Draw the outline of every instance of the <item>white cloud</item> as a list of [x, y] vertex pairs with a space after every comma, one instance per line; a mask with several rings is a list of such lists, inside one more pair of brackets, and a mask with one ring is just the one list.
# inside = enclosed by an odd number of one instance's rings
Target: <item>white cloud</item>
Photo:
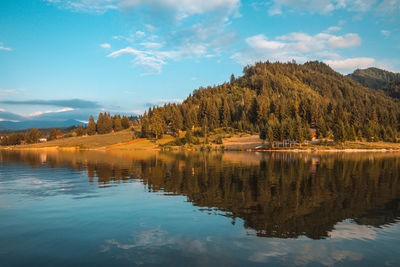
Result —
[[366, 57], [362, 57], [358, 58], [351, 58], [336, 60], [324, 60], [324, 62], [333, 68], [342, 71], [350, 71], [355, 69], [360, 68], [360, 69], [369, 67], [374, 66], [376, 62], [375, 59]]
[[22, 93], [26, 91], [24, 88], [19, 88], [21, 89], [0, 89], [0, 96], [5, 96], [13, 94], [17, 94]]
[[141, 45], [148, 49], [158, 49], [163, 47], [163, 44], [155, 42], [143, 42], [139, 44]]
[[75, 110], [74, 108], [66, 107], [67, 108], [63, 108], [58, 110], [54, 110], [38, 111], [28, 115], [27, 116], [31, 117], [38, 116], [44, 114], [51, 113], [55, 113], [66, 112]]
[[106, 56], [109, 57], [115, 58], [125, 54], [129, 54], [134, 56], [134, 58], [133, 63], [137, 65], [143, 66], [154, 70], [158, 72], [162, 71], [161, 70], [162, 65], [166, 64], [166, 63], [165, 59], [168, 58], [172, 57], [172, 54], [167, 52], [162, 53], [158, 52], [149, 51], [141, 50], [137, 50], [131, 47], [127, 47], [113, 52]]
[[171, 103], [182, 103], [183, 101], [183, 99], [159, 99], [151, 101], [150, 101], [152, 105], [161, 105]]
[[[179, 60], [189, 58], [194, 58], [218, 56], [239, 39], [235, 32], [228, 30], [230, 26], [230, 18], [239, 16], [238, 9], [240, 5], [240, 0], [217, 0], [209, 1], [187, 0], [68, 0], [62, 1], [46, 0], [59, 7], [77, 11], [85, 12], [89, 11], [103, 13], [109, 10], [117, 10], [127, 12], [135, 12], [134, 15], [139, 17], [143, 24], [137, 28], [131, 30], [131, 32], [115, 35], [111, 38], [122, 43], [113, 43], [114, 51], [108, 54], [108, 57], [118, 57], [125, 53], [133, 56], [133, 64], [150, 70], [148, 74], [153, 72], [158, 73], [162, 71], [162, 66], [167, 64], [171, 60]], [[110, 49], [111, 45], [102, 43], [103, 48]], [[193, 20], [184, 19], [193, 16]], [[168, 30], [164, 29], [168, 24]]]
[[307, 11], [311, 13], [329, 14], [336, 10], [342, 9], [347, 11], [359, 13], [363, 13], [371, 11], [378, 15], [392, 15], [396, 18], [400, 13], [400, 0], [272, 0], [272, 4], [268, 11], [270, 15], [276, 15], [283, 14], [286, 10], [299, 12], [303, 11]]
[[141, 31], [136, 31], [136, 36], [140, 38], [145, 36], [146, 35], [145, 32]]
[[12, 120], [8, 119], [0, 118], [0, 121], [4, 121], [13, 122], [19, 122], [19, 120]]
[[329, 33], [339, 31], [341, 30], [341, 27], [337, 26], [333, 26], [331, 27], [330, 27], [326, 30], [323, 32]]
[[334, 48], [343, 48], [348, 47], [357, 46], [361, 44], [361, 39], [358, 35], [358, 34], [351, 33], [343, 36], [333, 36], [329, 37], [329, 44]]
[[0, 50], [2, 50], [11, 51], [12, 49], [8, 47], [3, 46], [3, 44], [4, 43], [0, 42]]
[[153, 33], [150, 35], [143, 32], [144, 39], [139, 42], [132, 42], [124, 48], [111, 52], [107, 57], [115, 58], [125, 54], [133, 55], [133, 65], [144, 67], [149, 72], [143, 74], [160, 73], [164, 65], [168, 64], [169, 61], [175, 61], [188, 58], [208, 58], [213, 57], [225, 52], [225, 48], [231, 46], [237, 39], [237, 35], [233, 32], [227, 30], [228, 24], [221, 18], [213, 18], [215, 19], [200, 22], [192, 25], [177, 28], [159, 37]]
[[391, 33], [389, 32], [391, 31], [385, 30], [381, 30], [381, 34], [385, 36], [385, 37], [389, 37]]
[[128, 113], [132, 113], [136, 114], [141, 115], [144, 113], [144, 110], [130, 110], [132, 111], [128, 111]]
[[0, 95], [3, 96], [15, 93], [17, 91], [13, 89], [0, 89]]
[[100, 44], [100, 48], [101, 47], [105, 49], [110, 49], [111, 47], [112, 46], [108, 43], [102, 43], [104, 44]]
[[398, 0], [383, 0], [379, 5], [377, 9], [379, 10], [377, 11], [384, 15], [395, 15], [398, 19], [398, 17], [400, 14], [400, 1]]
[[345, 0], [273, 0], [273, 4], [269, 10], [269, 15], [276, 15], [284, 13], [283, 12], [282, 8], [287, 7], [296, 10], [307, 10], [311, 12], [321, 13], [323, 14], [328, 13], [336, 9], [342, 8], [346, 6]]
[[247, 45], [242, 51], [236, 53], [231, 57], [242, 65], [252, 64], [257, 61], [264, 61], [268, 60], [273, 61], [289, 61], [293, 59], [300, 61], [315, 60], [316, 58], [334, 60], [342, 59], [336, 50], [340, 49], [357, 46], [361, 44], [361, 39], [357, 34], [353, 33], [342, 35], [335, 35], [328, 33], [325, 31], [315, 35], [311, 35], [304, 33], [299, 33], [297, 32], [277, 37], [271, 41], [267, 36], [261, 34], [250, 37], [245, 40]]
[[175, 14], [176, 18], [185, 18], [191, 15], [202, 14], [210, 12], [220, 11], [229, 14], [236, 13], [241, 0], [217, 0], [209, 1], [187, 0], [72, 0], [62, 1], [46, 0], [61, 7], [78, 11], [103, 13], [109, 10], [120, 10], [139, 9], [143, 7], [151, 11], [158, 11], [162, 10], [167, 13]]

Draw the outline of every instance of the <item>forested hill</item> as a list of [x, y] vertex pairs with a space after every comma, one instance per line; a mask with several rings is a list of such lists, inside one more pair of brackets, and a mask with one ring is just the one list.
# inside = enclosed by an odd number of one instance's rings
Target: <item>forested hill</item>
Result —
[[388, 94], [390, 97], [400, 98], [400, 90], [399, 86], [400, 82], [400, 73], [395, 73], [388, 71], [376, 68], [370, 68], [366, 69], [357, 69], [352, 73], [347, 76], [357, 81], [366, 87], [377, 90], [381, 90]]
[[265, 130], [268, 134], [268, 139], [279, 140], [293, 138], [300, 140], [307, 137], [309, 127], [315, 127], [319, 137], [332, 137], [338, 140], [366, 139], [371, 140], [394, 140], [399, 129], [400, 111], [400, 103], [381, 92], [364, 87], [355, 81], [334, 71], [324, 63], [316, 62], [308, 62], [304, 64], [288, 63], [275, 63], [265, 62], [244, 68], [242, 77], [236, 78], [232, 76], [230, 82], [218, 86], [196, 89], [181, 105], [171, 104], [151, 109], [142, 116], [142, 135], [147, 136], [151, 135], [159, 137], [166, 129], [176, 133], [180, 130], [191, 129], [198, 126], [203, 126], [203, 134], [220, 127], [230, 127], [245, 131], [259, 132]]

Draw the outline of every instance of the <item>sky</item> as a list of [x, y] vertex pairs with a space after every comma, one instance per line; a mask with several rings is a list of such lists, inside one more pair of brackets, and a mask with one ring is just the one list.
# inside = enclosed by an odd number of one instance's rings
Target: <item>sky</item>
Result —
[[300, 64], [310, 60], [323, 61], [340, 73], [347, 74], [358, 68], [377, 67], [396, 72], [400, 71], [400, 0], [223, 0], [29, 0], [1, 0], [0, 5], [0, 121], [9, 120], [19, 121], [23, 118], [71, 118], [87, 121], [89, 115], [104, 111], [126, 114], [141, 113], [150, 106], [183, 101], [194, 89], [220, 84], [229, 80], [232, 73], [236, 76], [241, 75], [244, 66], [253, 64], [257, 61], [289, 61], [293, 59]]

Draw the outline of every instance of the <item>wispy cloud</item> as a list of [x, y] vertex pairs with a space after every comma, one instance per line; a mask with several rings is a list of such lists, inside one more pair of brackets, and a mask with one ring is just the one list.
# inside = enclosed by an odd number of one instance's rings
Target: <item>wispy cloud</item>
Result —
[[165, 33], [155, 34], [156, 29], [153, 28], [151, 34], [140, 34], [140, 38], [135, 35], [136, 37], [130, 37], [118, 36], [118, 40], [129, 41], [129, 46], [116, 50], [106, 56], [114, 58], [124, 55], [129, 55], [133, 57], [132, 63], [136, 66], [144, 67], [148, 71], [144, 74], [160, 73], [163, 66], [167, 64], [171, 61], [176, 61], [188, 58], [208, 58], [218, 56], [239, 39], [235, 32], [228, 30], [229, 24], [222, 18], [213, 18], [208, 20], [204, 20], [198, 23], [184, 27], [178, 26], [172, 31], [166, 34]]
[[283, 14], [287, 11], [304, 11], [312, 13], [329, 14], [337, 10], [345, 10], [359, 14], [372, 11], [377, 15], [391, 15], [396, 16], [400, 14], [400, 1], [396, 0], [272, 0], [272, 6], [271, 4], [268, 10], [270, 15], [278, 15]]
[[3, 46], [3, 44], [4, 43], [0, 42], [0, 50], [2, 50], [11, 51], [12, 49], [8, 47]]
[[100, 44], [100, 47], [106, 49], [110, 49], [111, 47], [112, 46], [108, 43], [107, 43]]
[[67, 100], [28, 100], [22, 101], [8, 100], [4, 100], [0, 101], [1, 104], [14, 105], [33, 105], [52, 106], [56, 106], [70, 108], [98, 108], [101, 106], [97, 103], [92, 101], [90, 101], [79, 99], [71, 99]]
[[[109, 9], [123, 11], [127, 14], [134, 14], [144, 21], [142, 28], [136, 28], [130, 32], [113, 35], [112, 39], [121, 43], [113, 44], [114, 50], [106, 56], [113, 58], [123, 55], [129, 55], [133, 57], [133, 65], [144, 68], [146, 74], [160, 73], [163, 66], [173, 61], [189, 58], [200, 58], [220, 55], [228, 47], [238, 40], [236, 33], [230, 30], [230, 19], [239, 16], [240, 0], [219, 0], [209, 1], [187, 0], [79, 0], [56, 1], [51, 0], [52, 3], [60, 7], [85, 12], [89, 11], [100, 12], [105, 12]], [[107, 42], [100, 46], [111, 50], [111, 45]], [[168, 31], [164, 31], [166, 22], [168, 26]]]
[[26, 116], [33, 117], [38, 116], [43, 114], [52, 113], [58, 113], [71, 111], [75, 110], [74, 108], [66, 107], [67, 108], [63, 108], [58, 110], [51, 110], [41, 111], [37, 111], [31, 114], [30, 114]]
[[182, 103], [183, 101], [183, 99], [156, 99], [158, 100], [154, 100], [147, 103], [144, 105], [147, 107], [157, 106], [167, 104]]
[[390, 31], [386, 30], [382, 29], [384, 30], [381, 30], [381, 34], [386, 37], [389, 37], [391, 33]]
[[49, 2], [63, 8], [70, 9], [75, 11], [103, 13], [109, 10], [134, 10], [144, 8], [153, 13], [159, 13], [161, 12], [170, 14], [179, 19], [182, 19], [192, 15], [201, 14], [208, 12], [216, 12], [220, 11], [232, 13], [232, 12], [236, 12], [241, 0], [217, 0], [209, 1], [187, 0], [89, 0], [67, 0], [63, 1], [53, 0], [46, 0]]

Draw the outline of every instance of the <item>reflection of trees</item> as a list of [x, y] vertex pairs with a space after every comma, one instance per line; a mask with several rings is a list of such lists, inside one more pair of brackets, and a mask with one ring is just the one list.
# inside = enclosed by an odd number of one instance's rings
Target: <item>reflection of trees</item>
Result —
[[[186, 153], [174, 154], [156, 154], [146, 159], [139, 159], [90, 152], [86, 153], [47, 154], [46, 161], [51, 167], [67, 166], [77, 170], [86, 169], [91, 183], [96, 179], [99, 184], [108, 184], [133, 179], [141, 179], [150, 191], [163, 191], [169, 193], [184, 195], [196, 206], [213, 208], [226, 212], [227, 216], [243, 219], [245, 227], [254, 230], [257, 235], [284, 238], [304, 235], [316, 239], [326, 237], [336, 223], [348, 218], [353, 218], [357, 223], [378, 226], [394, 222], [400, 214], [400, 158], [389, 154], [378, 154], [372, 156], [368, 154], [301, 154], [282, 153], [262, 154], [240, 154], [245, 160], [235, 161], [235, 154]], [[8, 158], [12, 161], [23, 160], [34, 166], [40, 165], [42, 157], [38, 155], [15, 153]]]

